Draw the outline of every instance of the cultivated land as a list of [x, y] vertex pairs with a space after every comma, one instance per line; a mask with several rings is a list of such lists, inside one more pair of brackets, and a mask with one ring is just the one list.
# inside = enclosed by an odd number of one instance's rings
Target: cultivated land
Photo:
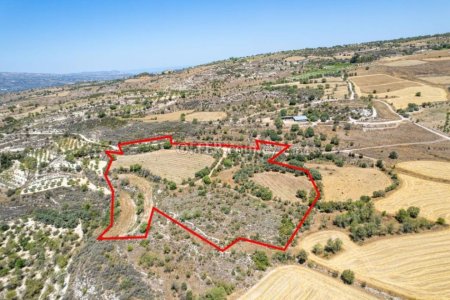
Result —
[[172, 112], [168, 113], [155, 115], [148, 115], [143, 118], [139, 118], [135, 120], [141, 120], [145, 122], [158, 122], [175, 121], [179, 121], [182, 117], [184, 115], [185, 120], [191, 122], [195, 119], [200, 122], [215, 121], [224, 119], [227, 116], [225, 112], [196, 112], [192, 110], [185, 110], [183, 111]]
[[442, 180], [436, 180], [432, 177], [424, 177], [432, 180], [422, 179], [420, 172], [418, 177], [413, 173], [410, 175], [399, 173], [400, 185], [398, 189], [391, 194], [384, 198], [375, 202], [375, 207], [381, 211], [386, 211], [393, 214], [401, 208], [406, 208], [410, 206], [415, 206], [421, 208], [421, 215], [431, 220], [437, 220], [440, 216], [450, 222], [450, 183], [447, 181], [446, 183], [440, 182]]
[[326, 231], [315, 234], [305, 237], [301, 245], [307, 249], [320, 240], [324, 245], [329, 237], [338, 237], [343, 240], [343, 252], [329, 259], [326, 259], [311, 255], [312, 259], [322, 264], [338, 270], [351, 269], [355, 271], [358, 279], [366, 281], [387, 289], [392, 290], [412, 298], [429, 299], [448, 299], [450, 295], [450, 242], [448, 229], [438, 232], [418, 234], [411, 236], [394, 237], [382, 240], [374, 241], [362, 246], [358, 246], [352, 243], [344, 233], [334, 231], [330, 232]]
[[378, 169], [372, 168], [345, 167], [341, 168], [333, 165], [325, 164], [308, 164], [307, 167], [316, 169], [320, 171], [322, 175], [323, 189], [322, 199], [325, 201], [344, 201], [348, 199], [356, 200], [365, 195], [372, 195], [373, 191], [382, 190], [391, 184], [391, 181], [389, 177]]
[[175, 182], [176, 183], [181, 183], [183, 179], [194, 178], [195, 172], [205, 167], [209, 167], [214, 161], [211, 155], [204, 154], [185, 152], [172, 149], [170, 150], [162, 150], [146, 153], [117, 156], [117, 160], [113, 162], [112, 167], [116, 169], [122, 167], [128, 168], [132, 165], [137, 164], [148, 170], [154, 174]]
[[406, 173], [410, 172], [416, 176], [424, 175], [428, 178], [425, 178], [434, 181], [439, 181], [441, 180], [445, 181], [450, 182], [450, 162], [432, 161], [408, 161], [406, 162], [402, 162], [395, 165], [396, 169], [400, 172], [406, 172]]
[[[444, 89], [427, 85], [421, 83], [403, 79], [384, 74], [372, 74], [362, 76], [352, 77], [351, 80], [355, 83], [357, 91], [363, 95], [376, 94], [378, 98], [384, 99], [395, 107], [398, 108], [406, 108], [408, 103], [421, 104], [427, 102], [445, 101], [447, 97], [446, 91]], [[418, 92], [421, 96], [416, 96]]]
[[304, 190], [308, 192], [312, 189], [312, 184], [306, 176], [297, 176], [297, 177], [292, 174], [286, 173], [268, 172], [266, 173], [259, 173], [255, 174], [252, 180], [257, 183], [264, 186], [268, 187], [274, 194], [274, 196], [278, 197], [282, 200], [299, 201], [301, 200], [295, 196], [298, 190]]
[[269, 273], [247, 292], [246, 294], [239, 298], [243, 300], [258, 299], [323, 299], [328, 298], [331, 294], [333, 299], [378, 299], [355, 288], [347, 286], [343, 286], [337, 279], [332, 279], [327, 276], [308, 269], [303, 267], [295, 266], [285, 266], [276, 268]]

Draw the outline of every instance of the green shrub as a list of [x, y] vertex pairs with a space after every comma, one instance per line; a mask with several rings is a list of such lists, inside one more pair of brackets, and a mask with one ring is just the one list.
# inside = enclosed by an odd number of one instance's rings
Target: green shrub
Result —
[[354, 273], [354, 272], [348, 269], [342, 272], [341, 277], [342, 281], [346, 284], [350, 284], [349, 285], [353, 284], [355, 278]]
[[265, 252], [261, 251], [255, 251], [252, 256], [252, 259], [255, 264], [255, 268], [258, 270], [265, 271], [270, 265], [270, 263], [268, 258]]

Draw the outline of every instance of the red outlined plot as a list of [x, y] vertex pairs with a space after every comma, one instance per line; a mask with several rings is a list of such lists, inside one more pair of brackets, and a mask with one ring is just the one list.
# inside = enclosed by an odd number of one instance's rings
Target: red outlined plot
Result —
[[[174, 141], [172, 135], [166, 135], [151, 138], [127, 141], [118, 143], [118, 150], [106, 150], [105, 152], [109, 159], [104, 175], [106, 181], [111, 191], [110, 216], [110, 224], [96, 239], [102, 241], [107, 240], [125, 240], [146, 239], [150, 232], [152, 220], [155, 213], [156, 213], [172, 222], [207, 244], [221, 252], [226, 251], [239, 242], [244, 242], [258, 245], [264, 247], [284, 251], [288, 248], [313, 208], [320, 197], [320, 192], [309, 170], [305, 168], [300, 167], [277, 161], [276, 160], [279, 156], [289, 149], [291, 145], [269, 141], [259, 140], [255, 140], [255, 146], [215, 143], [179, 142]], [[232, 242], [225, 246], [221, 247], [195, 231], [176, 219], [154, 206], [152, 207], [146, 229], [145, 234], [141, 235], [127, 236], [118, 236], [108, 237], [104, 235], [111, 229], [114, 223], [114, 211], [115, 191], [108, 176], [112, 164], [114, 160], [113, 155], [124, 155], [122, 148], [124, 146], [152, 142], [162, 140], [168, 140], [173, 147], [211, 147], [226, 148], [243, 149], [255, 151], [262, 150], [260, 145], [265, 145], [281, 147], [280, 150], [268, 159], [268, 163], [303, 172], [307, 175], [316, 193], [316, 197], [298, 223], [288, 240], [284, 246], [279, 246], [243, 237], [237, 237]]]

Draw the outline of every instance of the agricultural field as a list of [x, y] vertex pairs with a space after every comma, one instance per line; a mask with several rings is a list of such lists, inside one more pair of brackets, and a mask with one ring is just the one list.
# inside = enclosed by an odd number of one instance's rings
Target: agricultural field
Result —
[[414, 87], [419, 86], [419, 84], [411, 81], [405, 80], [388, 75], [382, 74], [370, 74], [372, 75], [367, 75], [352, 77], [351, 80], [357, 86], [356, 90], [361, 94], [367, 94], [371, 93], [376, 94], [383, 93], [391, 91], [395, 91], [410, 87]]
[[423, 77], [417, 77], [420, 79], [428, 82], [434, 84], [450, 85], [450, 76], [425, 76]]
[[128, 168], [132, 165], [138, 164], [150, 171], [154, 174], [175, 182], [175, 183], [180, 184], [184, 179], [193, 178], [196, 172], [203, 168], [211, 166], [214, 161], [213, 157], [206, 154], [185, 152], [181, 152], [177, 150], [171, 149], [169, 150], [160, 150], [152, 152], [138, 154], [117, 156], [117, 158], [112, 165], [112, 169], [116, 169], [122, 167]]
[[278, 197], [283, 200], [295, 201], [300, 201], [300, 199], [296, 197], [296, 192], [299, 190], [304, 190], [308, 192], [312, 189], [312, 185], [309, 180], [306, 176], [299, 176], [297, 177], [289, 173], [285, 173], [268, 172], [264, 173], [259, 173], [255, 174], [252, 180], [258, 184], [268, 187], [274, 194], [274, 196]]
[[358, 94], [366, 96], [370, 94], [374, 95], [379, 98], [384, 99], [398, 109], [407, 107], [409, 102], [419, 105], [426, 102], [438, 102], [447, 100], [447, 92], [442, 88], [428, 85], [418, 82], [404, 79], [385, 74], [371, 74], [360, 76], [352, 77], [351, 81], [355, 83], [355, 89]]
[[415, 176], [422, 175], [426, 176], [429, 180], [436, 181], [440, 181], [441, 179], [445, 182], [450, 182], [450, 162], [432, 161], [410, 161], [406, 162], [397, 163], [395, 167], [399, 173], [406, 172], [412, 172]]
[[415, 161], [413, 162], [405, 162], [399, 163], [396, 167], [400, 181], [400, 185], [398, 189], [386, 197], [375, 202], [375, 207], [381, 211], [386, 211], [393, 214], [401, 208], [406, 208], [410, 206], [420, 207], [422, 216], [434, 221], [441, 217], [448, 222], [450, 221], [450, 179], [449, 173], [450, 163], [446, 162], [430, 161]]
[[348, 199], [356, 200], [365, 195], [372, 195], [373, 192], [379, 190], [383, 190], [392, 183], [390, 179], [391, 178], [379, 170], [374, 168], [362, 168], [346, 166], [347, 167], [339, 167], [327, 164], [308, 164], [307, 167], [314, 168], [320, 171], [322, 175], [323, 189], [322, 199], [325, 201], [344, 201]]
[[[410, 102], [419, 105], [423, 103], [430, 102], [439, 102], [447, 100], [447, 95], [445, 90], [441, 88], [420, 84], [422, 85], [411, 87], [403, 88], [397, 91], [380, 93], [378, 95], [379, 97], [384, 98], [388, 97], [387, 101], [393, 104], [397, 108], [406, 108]], [[420, 96], [417, 94], [420, 93]]]
[[245, 294], [238, 298], [242, 300], [261, 299], [324, 299], [332, 295], [333, 299], [378, 299], [353, 287], [345, 286], [336, 279], [333, 279], [327, 276], [303, 267], [295, 266], [285, 266], [279, 267], [271, 271]]
[[321, 242], [325, 244], [329, 237], [340, 238], [343, 242], [343, 252], [328, 259], [310, 254], [311, 259], [326, 266], [341, 271], [345, 269], [352, 269], [356, 274], [356, 278], [384, 289], [391, 290], [408, 297], [426, 299], [447, 299], [450, 295], [450, 275], [448, 271], [450, 267], [450, 232], [446, 230], [436, 232], [425, 233], [409, 236], [401, 236], [378, 240], [359, 246], [353, 243], [345, 233], [333, 231], [325, 231], [305, 237], [298, 243], [308, 252], [316, 242]]
[[182, 120], [184, 115], [184, 120], [190, 122], [194, 121], [194, 119], [200, 122], [204, 122], [221, 120], [227, 117], [227, 114], [224, 112], [211, 112], [203, 111], [197, 112], [193, 110], [184, 110], [179, 111], [161, 114], [155, 115], [148, 115], [143, 118], [138, 118], [135, 120], [141, 120], [145, 122], [165, 122], [167, 121], [174, 122]]

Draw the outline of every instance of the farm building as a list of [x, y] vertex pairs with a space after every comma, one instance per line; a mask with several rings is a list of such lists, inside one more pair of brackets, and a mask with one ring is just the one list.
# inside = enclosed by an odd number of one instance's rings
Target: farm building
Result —
[[308, 120], [308, 118], [306, 116], [302, 115], [298, 115], [296, 116], [285, 116], [281, 118], [284, 120], [292, 120], [296, 122], [307, 122]]

